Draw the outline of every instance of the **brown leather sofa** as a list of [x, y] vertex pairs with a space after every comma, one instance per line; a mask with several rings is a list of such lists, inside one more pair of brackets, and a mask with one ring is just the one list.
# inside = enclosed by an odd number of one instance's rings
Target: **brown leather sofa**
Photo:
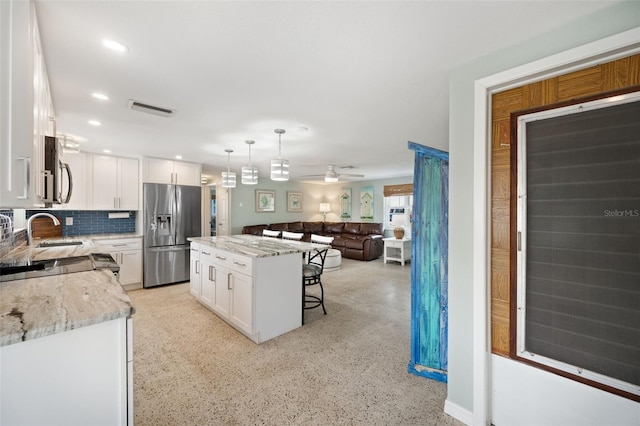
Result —
[[263, 224], [243, 227], [242, 234], [262, 235], [262, 231], [266, 229], [279, 231], [300, 232], [304, 233], [303, 241], [310, 241], [311, 234], [314, 234], [333, 237], [332, 248], [339, 250], [344, 258], [369, 261], [380, 257], [383, 252], [383, 228], [381, 223], [355, 222], [288, 222], [290, 223]]

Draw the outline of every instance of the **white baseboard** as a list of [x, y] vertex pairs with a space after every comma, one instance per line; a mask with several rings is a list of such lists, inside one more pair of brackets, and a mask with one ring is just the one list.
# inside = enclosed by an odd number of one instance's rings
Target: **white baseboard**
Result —
[[444, 405], [444, 412], [467, 425], [473, 425], [473, 413], [470, 411], [461, 407], [458, 405], [451, 402], [447, 398]]
[[140, 283], [137, 283], [122, 285], [125, 291], [140, 289], [144, 288], [143, 287], [141, 281]]

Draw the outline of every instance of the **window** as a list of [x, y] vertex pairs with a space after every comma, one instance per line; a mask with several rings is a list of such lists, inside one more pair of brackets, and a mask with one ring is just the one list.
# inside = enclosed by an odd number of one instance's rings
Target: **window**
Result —
[[411, 227], [413, 196], [413, 184], [401, 184], [397, 185], [385, 185], [383, 189], [385, 214], [384, 227], [387, 230], [392, 230], [398, 226], [404, 227], [407, 235], [411, 235]]
[[515, 357], [600, 387], [640, 400], [640, 256], [640, 93], [633, 93], [565, 107], [514, 116], [517, 133], [517, 188], [512, 188], [512, 204], [517, 205], [516, 230], [516, 265], [517, 319]]

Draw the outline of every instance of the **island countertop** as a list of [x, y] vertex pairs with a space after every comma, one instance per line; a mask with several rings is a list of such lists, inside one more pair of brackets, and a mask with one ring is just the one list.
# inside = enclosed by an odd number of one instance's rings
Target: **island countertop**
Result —
[[245, 234], [239, 235], [210, 237], [196, 237], [188, 238], [188, 240], [197, 243], [204, 244], [229, 252], [236, 253], [258, 258], [264, 257], [284, 255], [288, 254], [310, 252], [317, 249], [330, 248], [330, 246], [321, 244], [279, 239], [277, 238], [263, 237]]

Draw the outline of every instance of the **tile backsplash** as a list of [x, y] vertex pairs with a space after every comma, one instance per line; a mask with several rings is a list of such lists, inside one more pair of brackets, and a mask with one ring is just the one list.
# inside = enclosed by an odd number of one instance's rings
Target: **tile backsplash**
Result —
[[[58, 217], [61, 223], [63, 236], [84, 236], [102, 234], [134, 233], [136, 230], [136, 211], [127, 212], [129, 217], [121, 218], [109, 218], [110, 211], [89, 211], [59, 210], [27, 210], [25, 213], [26, 219], [38, 212], [46, 212]], [[12, 210], [4, 210], [0, 209], [0, 259], [8, 252], [16, 246], [26, 242], [26, 231], [15, 232], [14, 219], [14, 215]], [[73, 225], [67, 225], [67, 218], [72, 218]]]
[[[47, 212], [52, 214], [60, 219], [62, 226], [62, 236], [82, 236], [98, 234], [105, 234], [132, 233], [136, 231], [136, 211], [130, 211], [128, 217], [124, 218], [110, 219], [109, 216], [110, 211], [60, 210], [55, 211], [47, 210]], [[26, 216], [27, 220], [31, 215], [43, 210], [26, 210]], [[67, 218], [71, 218], [73, 225], [67, 225]]]

